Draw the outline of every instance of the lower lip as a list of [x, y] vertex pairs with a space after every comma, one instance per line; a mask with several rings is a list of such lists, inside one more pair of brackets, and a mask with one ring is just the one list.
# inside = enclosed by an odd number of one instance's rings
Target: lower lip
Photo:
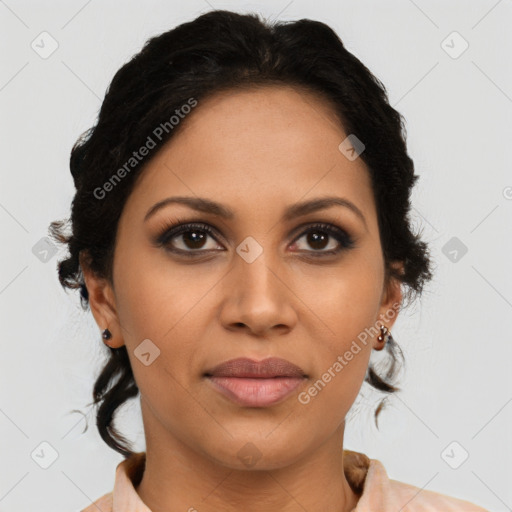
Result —
[[208, 376], [208, 380], [213, 384], [216, 390], [239, 405], [251, 407], [266, 407], [278, 403], [293, 392], [304, 380], [304, 378], [290, 377], [260, 378], [246, 378], [220, 377]]

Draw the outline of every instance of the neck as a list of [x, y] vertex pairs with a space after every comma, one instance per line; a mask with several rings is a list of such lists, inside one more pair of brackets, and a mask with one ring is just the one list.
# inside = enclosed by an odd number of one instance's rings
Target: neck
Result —
[[350, 512], [357, 504], [358, 496], [351, 488], [344, 472], [343, 435], [344, 424], [322, 445], [309, 452], [300, 454], [294, 462], [285, 466], [241, 469], [226, 466], [217, 460], [195, 450], [166, 431], [154, 432], [162, 426], [148, 425], [145, 421], [146, 443], [146, 465], [141, 481], [136, 490], [143, 502], [154, 512], [167, 512], [176, 510], [210, 512], [221, 510], [228, 512], [273, 512], [277, 510], [284, 512], [303, 512], [307, 510], [322, 510], [326, 512]]

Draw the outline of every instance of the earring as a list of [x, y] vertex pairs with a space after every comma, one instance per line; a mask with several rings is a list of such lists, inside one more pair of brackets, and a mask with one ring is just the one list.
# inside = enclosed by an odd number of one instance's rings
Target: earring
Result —
[[378, 341], [381, 342], [384, 340], [387, 342], [389, 338], [390, 336], [391, 338], [391, 332], [386, 326], [382, 326], [380, 327], [381, 331], [381, 335], [378, 336]]
[[103, 330], [102, 335], [102, 336], [104, 340], [108, 340], [112, 338], [112, 335], [108, 328], [107, 328]]

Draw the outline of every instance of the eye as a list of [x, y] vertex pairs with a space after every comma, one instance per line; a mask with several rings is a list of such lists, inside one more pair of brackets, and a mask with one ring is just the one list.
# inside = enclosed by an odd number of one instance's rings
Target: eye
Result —
[[[216, 231], [209, 225], [202, 223], [179, 223], [170, 227], [166, 227], [161, 235], [157, 237], [156, 244], [171, 252], [192, 257], [213, 251], [221, 251], [226, 250], [218, 243], [212, 243], [208, 247], [208, 237], [217, 242]], [[301, 232], [301, 236], [295, 239], [292, 245], [292, 250], [309, 253], [312, 257], [335, 255], [346, 249], [352, 248], [355, 243], [349, 234], [340, 228], [331, 224], [318, 223], [309, 226], [306, 230]], [[305, 239], [306, 249], [298, 248], [301, 239]], [[312, 248], [308, 250], [307, 245]]]
[[298, 238], [295, 241], [293, 245], [297, 246], [299, 240], [305, 239], [305, 244], [313, 248], [313, 251], [306, 249], [306, 252], [315, 253], [313, 256], [329, 255], [336, 254], [345, 249], [353, 248], [355, 242], [348, 233], [334, 225], [319, 223], [311, 226]]
[[206, 242], [209, 237], [215, 240], [214, 231], [210, 226], [200, 223], [190, 223], [179, 225], [166, 230], [163, 234], [158, 237], [157, 242], [160, 245], [165, 247], [172, 252], [180, 253], [193, 253], [206, 252], [212, 250], [217, 250], [215, 244], [211, 244], [210, 248]]

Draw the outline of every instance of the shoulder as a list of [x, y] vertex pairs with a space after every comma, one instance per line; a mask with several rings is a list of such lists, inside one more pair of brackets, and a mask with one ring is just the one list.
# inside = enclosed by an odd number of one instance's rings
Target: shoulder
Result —
[[486, 509], [461, 499], [417, 487], [406, 483], [393, 480], [389, 480], [390, 492], [394, 500], [404, 505], [404, 511], [419, 512], [429, 512], [433, 510], [442, 510], [445, 512], [488, 512]]
[[97, 512], [101, 509], [101, 512], [112, 512], [113, 502], [113, 492], [109, 492], [99, 498], [90, 505], [84, 509], [79, 512]]
[[105, 494], [79, 512], [113, 512], [114, 509], [122, 511], [131, 510], [149, 511], [142, 502], [137, 494], [135, 488], [140, 482], [145, 466], [145, 452], [134, 452], [131, 456], [121, 461], [116, 468], [114, 486], [112, 491]]
[[375, 510], [391, 511], [400, 510], [404, 512], [431, 512], [441, 510], [445, 512], [490, 512], [481, 507], [464, 500], [421, 488], [399, 481], [389, 479], [384, 467], [380, 461], [371, 458], [364, 485], [363, 491], [355, 511], [364, 512]]

